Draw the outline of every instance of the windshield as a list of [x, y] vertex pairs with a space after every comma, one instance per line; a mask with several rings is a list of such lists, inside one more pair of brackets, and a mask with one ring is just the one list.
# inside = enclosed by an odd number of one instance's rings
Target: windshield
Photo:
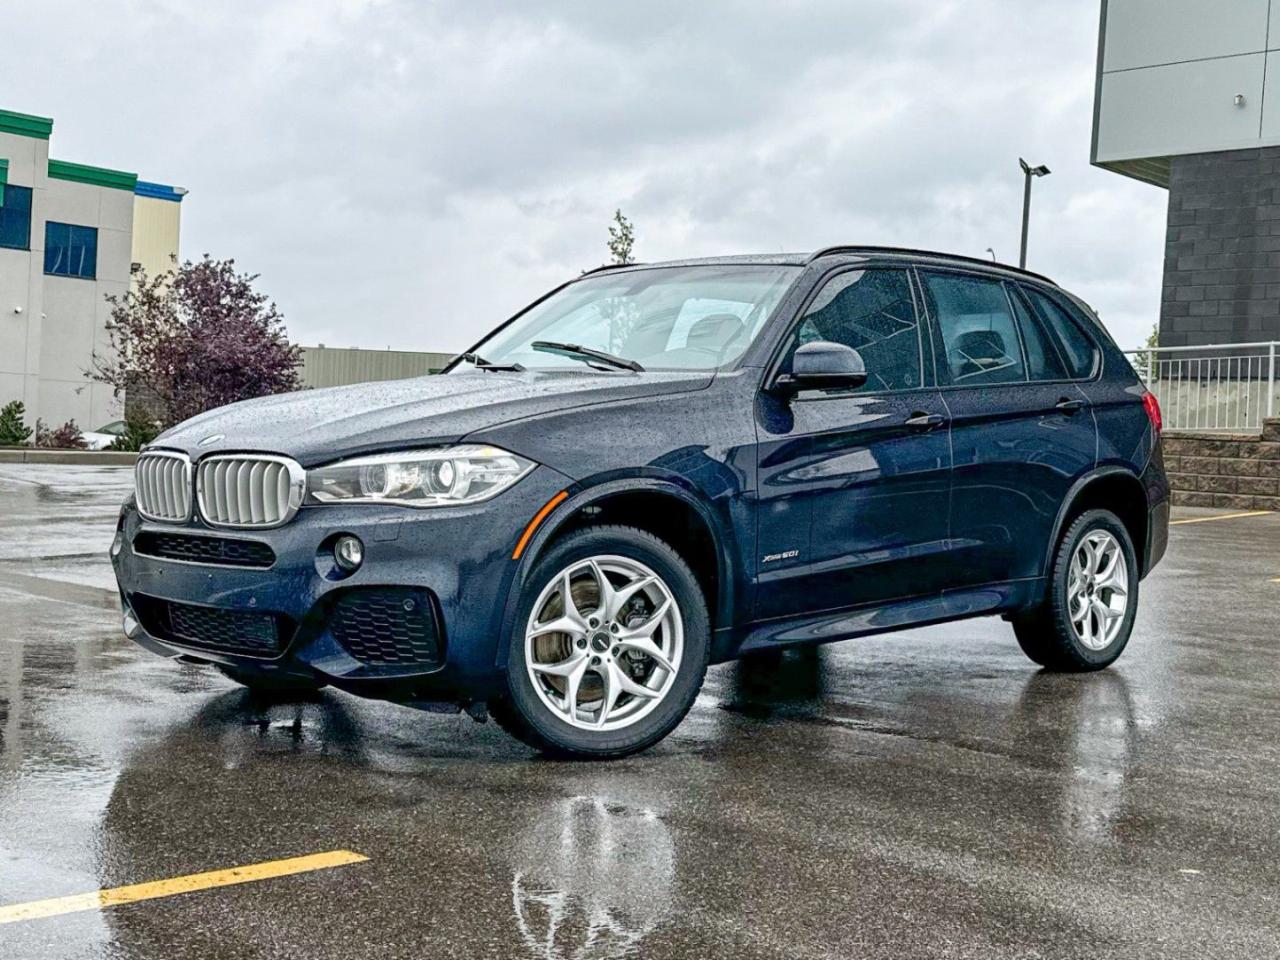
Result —
[[[533, 347], [535, 342], [577, 345], [641, 364], [645, 370], [708, 370], [727, 367], [739, 358], [758, 333], [800, 268], [791, 266], [767, 265], [701, 265], [607, 272], [582, 279], [557, 292], [478, 345], [473, 352], [486, 363], [498, 366], [518, 365], [528, 369], [609, 368], [607, 364], [585, 356], [579, 359]], [[454, 370], [472, 370], [463, 363]]]

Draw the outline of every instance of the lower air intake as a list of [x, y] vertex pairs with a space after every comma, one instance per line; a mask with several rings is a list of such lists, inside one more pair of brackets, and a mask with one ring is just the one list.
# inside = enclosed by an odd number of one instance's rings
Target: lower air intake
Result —
[[441, 646], [434, 604], [428, 591], [397, 588], [368, 588], [346, 591], [333, 606], [329, 620], [330, 632], [340, 645], [356, 660], [371, 666], [429, 666], [441, 662]]
[[281, 654], [289, 632], [282, 618], [274, 614], [231, 610], [134, 595], [131, 599], [131, 605], [147, 631], [158, 638], [187, 647], [265, 658], [273, 658]]

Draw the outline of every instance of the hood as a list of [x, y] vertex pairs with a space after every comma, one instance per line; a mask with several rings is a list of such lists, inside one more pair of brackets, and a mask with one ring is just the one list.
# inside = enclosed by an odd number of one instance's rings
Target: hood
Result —
[[699, 371], [627, 373], [585, 372], [489, 372], [478, 371], [288, 393], [239, 402], [201, 414], [166, 431], [151, 446], [183, 451], [193, 458], [216, 452], [267, 452], [288, 455], [307, 467], [373, 451], [426, 446], [457, 441], [476, 431], [517, 420], [572, 408], [704, 389], [713, 381], [713, 373]]

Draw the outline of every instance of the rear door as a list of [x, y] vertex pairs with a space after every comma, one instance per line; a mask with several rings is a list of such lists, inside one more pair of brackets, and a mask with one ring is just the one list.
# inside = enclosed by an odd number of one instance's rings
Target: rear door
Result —
[[950, 453], [944, 406], [927, 373], [933, 360], [923, 333], [908, 268], [857, 267], [830, 275], [819, 287], [788, 336], [778, 370], [789, 371], [791, 355], [799, 344], [821, 339], [843, 343], [860, 351], [869, 375], [868, 383], [856, 390], [806, 391], [790, 398], [762, 391], [757, 402], [757, 431], [759, 443], [759, 541], [757, 615], [762, 620], [938, 592], [945, 580], [940, 558], [947, 548]]
[[1074, 480], [1093, 467], [1096, 460], [1096, 427], [1088, 399], [1073, 381], [1060, 349], [1015, 286], [996, 277], [932, 268], [919, 273], [935, 349], [940, 390], [950, 416], [954, 464], [949, 517], [957, 587], [1039, 577], [1058, 510]]
[[1140, 472], [1147, 462], [1152, 447], [1151, 426], [1143, 408], [1142, 398], [1146, 390], [1126, 359], [1098, 326], [1063, 292], [1023, 284], [1021, 288], [1037, 313], [1061, 344], [1065, 360], [1090, 400], [1098, 429], [1098, 465], [1119, 465]]

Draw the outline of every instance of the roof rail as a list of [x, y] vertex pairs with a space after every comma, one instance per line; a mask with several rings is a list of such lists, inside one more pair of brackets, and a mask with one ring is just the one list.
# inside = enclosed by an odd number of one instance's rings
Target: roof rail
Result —
[[977, 264], [989, 268], [994, 267], [1036, 278], [1056, 286], [1056, 282], [1041, 274], [1019, 267], [990, 260], [962, 255], [904, 247], [865, 245], [836, 245], [817, 250], [810, 255], [807, 262], [811, 263], [821, 257], [845, 253], [880, 253], [926, 257], [946, 261]]
[[640, 266], [641, 264], [633, 262], [631, 263], [607, 263], [591, 269], [584, 270], [580, 276], [585, 276], [600, 272], [628, 267]]

